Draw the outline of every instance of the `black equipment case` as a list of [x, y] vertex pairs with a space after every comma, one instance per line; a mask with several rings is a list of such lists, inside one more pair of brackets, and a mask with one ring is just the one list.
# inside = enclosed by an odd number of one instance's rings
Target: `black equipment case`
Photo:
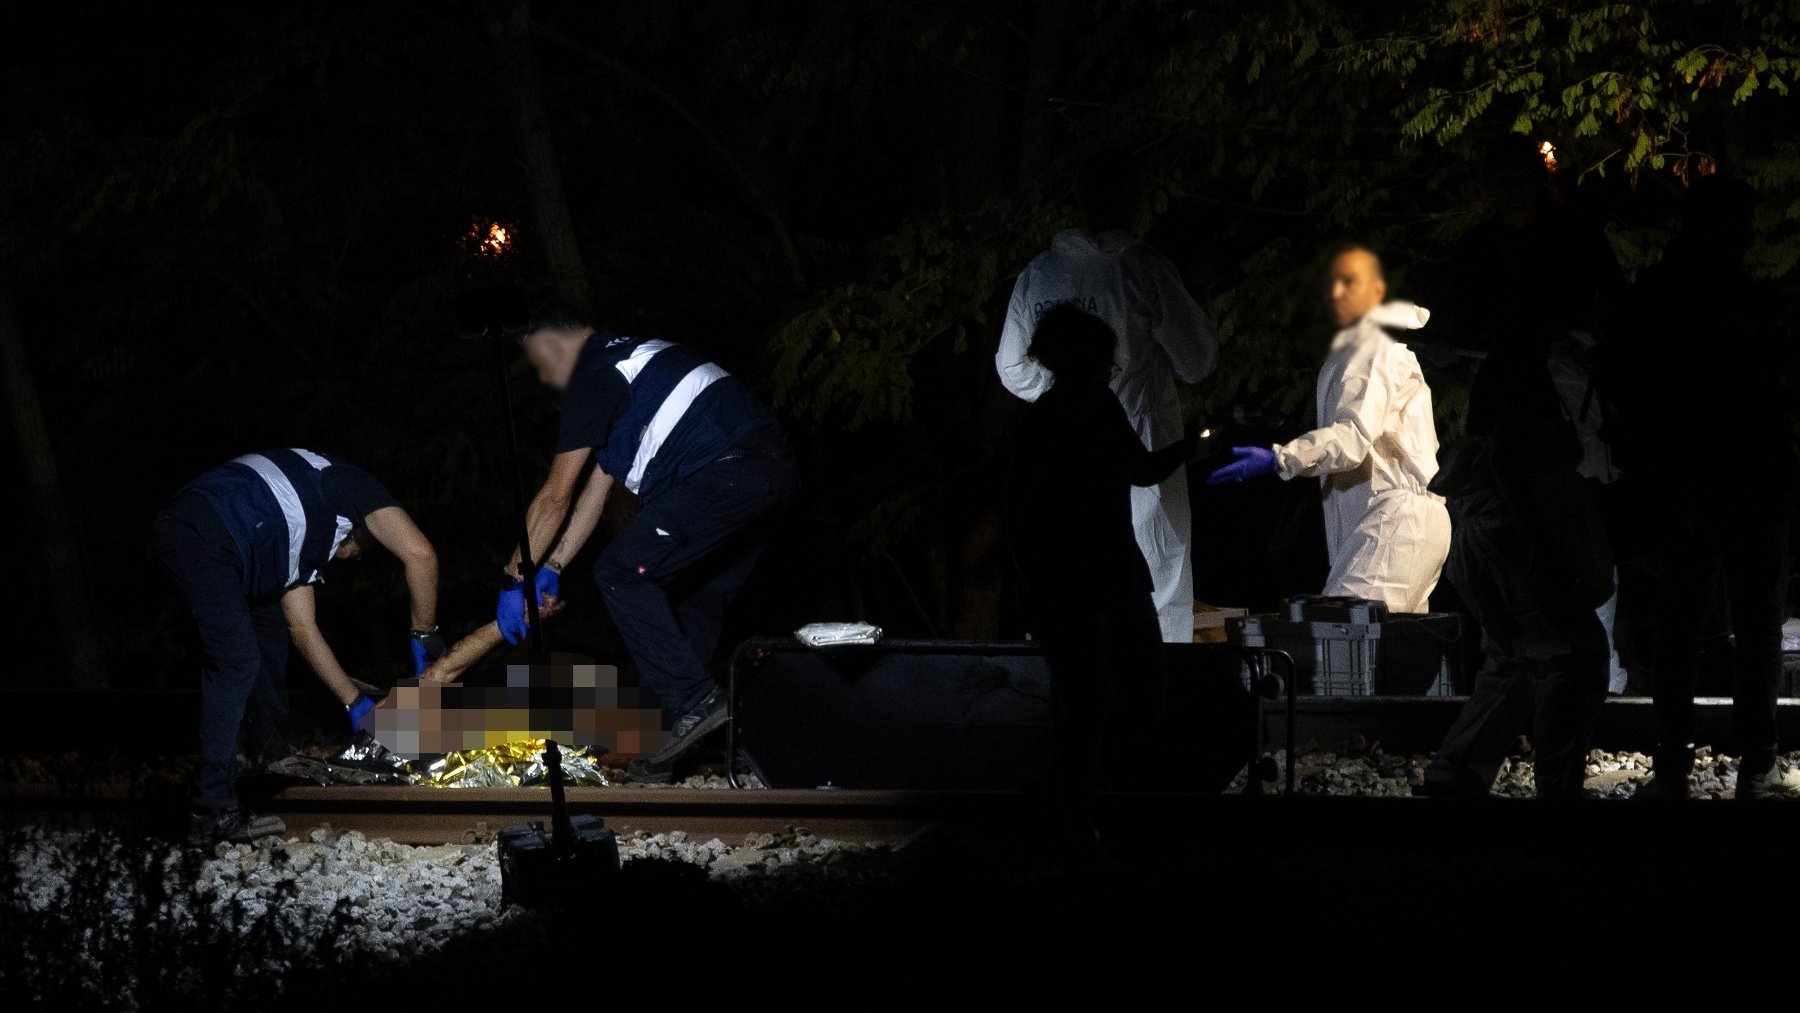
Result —
[[553, 803], [552, 829], [547, 831], [540, 821], [501, 830], [498, 841], [503, 906], [514, 904], [530, 908], [566, 907], [592, 900], [616, 878], [620, 863], [615, 836], [598, 815], [569, 816], [565, 797], [560, 751], [554, 740], [545, 742], [544, 760]]

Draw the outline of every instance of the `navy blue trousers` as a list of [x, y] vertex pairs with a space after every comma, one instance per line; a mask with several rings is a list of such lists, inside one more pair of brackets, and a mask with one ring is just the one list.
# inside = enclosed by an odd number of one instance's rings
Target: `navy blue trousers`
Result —
[[252, 762], [274, 761], [289, 752], [286, 731], [288, 714], [286, 676], [290, 637], [278, 598], [249, 601], [242, 591], [241, 561], [227, 531], [208, 506], [177, 501], [159, 515], [153, 527], [150, 552], [170, 576], [181, 599], [197, 627], [204, 653], [204, 667], [201, 679], [199, 745], [192, 799], [197, 808], [224, 809], [237, 805], [236, 784], [240, 732]]
[[726, 607], [743, 587], [763, 551], [772, 528], [785, 512], [798, 486], [792, 458], [756, 456], [716, 461], [644, 502], [634, 521], [603, 550], [595, 566], [595, 577], [626, 648], [639, 671], [642, 686], [653, 693], [670, 722], [703, 702], [715, 684], [706, 666], [718, 646]]

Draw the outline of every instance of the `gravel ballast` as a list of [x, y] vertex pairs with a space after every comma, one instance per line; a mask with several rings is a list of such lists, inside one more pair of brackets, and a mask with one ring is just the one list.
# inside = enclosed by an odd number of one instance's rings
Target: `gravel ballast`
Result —
[[[490, 935], [521, 945], [546, 929], [544, 915], [500, 906], [500, 874], [493, 844], [414, 847], [320, 827], [301, 835], [199, 849], [115, 831], [53, 832], [29, 828], [6, 835], [6, 865], [0, 878], [0, 921], [9, 944], [0, 955], [0, 994], [37, 1001], [49, 998], [121, 1009], [150, 1008], [174, 997], [208, 995], [240, 1002], [278, 1000], [295, 969], [339, 968], [359, 975], [380, 974], [384, 964], [415, 961], [447, 946]], [[778, 835], [753, 835], [736, 848], [717, 839], [691, 840], [683, 833], [624, 835], [619, 839], [623, 888], [675, 882], [721, 890], [734, 904], [751, 907], [784, 891], [800, 870], [815, 885], [876, 877], [888, 846], [836, 842], [798, 830]]]
[[[1386, 754], [1378, 744], [1351, 742], [1338, 751], [1306, 751], [1296, 755], [1296, 789], [1300, 794], [1363, 797], [1400, 797], [1412, 795], [1414, 787], [1421, 784], [1432, 756]], [[1586, 794], [1597, 799], [1628, 799], [1653, 775], [1651, 758], [1642, 753], [1593, 750], [1588, 756]], [[1735, 793], [1739, 760], [1700, 749], [1689, 782], [1691, 796], [1696, 799], [1724, 799]], [[1491, 793], [1497, 797], [1526, 799], [1535, 797], [1532, 763], [1527, 749], [1503, 761]], [[1277, 791], [1285, 782], [1285, 753], [1274, 753], [1269, 759], [1280, 774], [1270, 788]], [[1229, 790], [1242, 793], [1247, 779], [1241, 772]], [[1800, 751], [1785, 755], [1790, 765], [1800, 765]]]
[[[836, 842], [798, 828], [749, 838], [739, 846], [677, 834], [622, 834], [619, 886], [578, 928], [544, 913], [500, 908], [498, 859], [492, 843], [413, 847], [320, 826], [249, 844], [196, 849], [124, 830], [54, 831], [29, 827], [6, 832], [0, 877], [0, 996], [11, 1009], [51, 1003], [65, 1009], [269, 1009], [295, 1002], [312, 1009], [341, 982], [426, 979], [450, 989], [463, 967], [505, 969], [549, 945], [567, 959], [588, 956], [588, 935], [604, 924], [617, 929], [610, 944], [592, 943], [592, 957], [684, 952], [684, 945], [715, 956], [726, 946], [792, 945], [773, 924], [836, 932], [839, 926], [898, 926], [910, 912], [958, 910], [965, 925], [996, 910], [1021, 911], [1020, 921], [1059, 917], [1069, 895], [1067, 868], [1044, 832], [1007, 840], [937, 830], [895, 845]], [[1428, 756], [1386, 754], [1378, 744], [1351, 742], [1337, 750], [1303, 752], [1297, 765], [1299, 791], [1311, 795], [1403, 797], [1421, 780]], [[1314, 896], [1312, 884], [1393, 883], [1433, 865], [1419, 860], [1391, 870], [1360, 850], [1342, 856], [1339, 837], [1293, 866], [1313, 878], [1295, 886], [1296, 895]], [[1112, 837], [1164, 877], [1202, 877], [1211, 862], [1202, 845], [1164, 845], [1153, 831]], [[1590, 755], [1588, 794], [1601, 799], [1627, 799], [1651, 773], [1644, 754], [1596, 752]], [[1737, 761], [1703, 753], [1690, 783], [1696, 798], [1729, 798], [1735, 787]], [[1525, 753], [1507, 760], [1494, 787], [1496, 797], [1523, 798], [1532, 793], [1530, 758]], [[1422, 800], [1368, 810], [1428, 812], [1433, 803]], [[1500, 825], [1521, 821], [1539, 808], [1499, 806], [1511, 813]], [[1475, 854], [1464, 863], [1486, 875], [1499, 867]], [[1153, 903], [1186, 903], [1159, 885]], [[1429, 901], [1443, 889], [1419, 885], [1415, 897]], [[618, 949], [620, 939], [643, 940], [644, 951]], [[870, 908], [899, 916], [869, 919]], [[690, 786], [717, 787], [703, 776]]]

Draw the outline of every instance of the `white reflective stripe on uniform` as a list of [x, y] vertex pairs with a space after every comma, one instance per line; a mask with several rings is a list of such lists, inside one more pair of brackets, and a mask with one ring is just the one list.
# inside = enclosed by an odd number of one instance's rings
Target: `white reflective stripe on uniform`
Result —
[[293, 452], [301, 457], [317, 470], [321, 471], [330, 466], [330, 462], [322, 456], [301, 448], [290, 448]]
[[237, 458], [233, 462], [249, 466], [262, 478], [272, 491], [282, 511], [288, 527], [289, 545], [287, 579], [284, 586], [290, 586], [297, 582], [299, 557], [306, 533], [306, 519], [299, 495], [286, 476], [274, 462], [263, 455], [251, 454]]
[[626, 478], [626, 487], [636, 494], [648, 465], [663, 442], [673, 430], [696, 398], [714, 382], [729, 375], [725, 370], [713, 363], [704, 363], [690, 371], [674, 387], [658, 409], [641, 437], [633, 463]]
[[651, 339], [644, 342], [632, 350], [629, 356], [615, 364], [615, 368], [622, 374], [628, 384], [634, 382], [636, 377], [655, 355], [661, 351], [672, 346], [671, 342], [660, 339]]
[[[347, 518], [338, 515], [333, 539], [326, 557], [329, 560], [335, 558], [335, 553], [352, 529], [353, 523]], [[322, 456], [302, 448], [289, 448], [317, 470], [322, 471], [331, 466], [331, 462]], [[316, 580], [318, 575], [316, 570], [311, 576]]]
[[350, 533], [353, 526], [352, 522], [347, 518], [342, 516], [337, 516], [335, 533], [326, 560], [334, 559], [337, 550]]

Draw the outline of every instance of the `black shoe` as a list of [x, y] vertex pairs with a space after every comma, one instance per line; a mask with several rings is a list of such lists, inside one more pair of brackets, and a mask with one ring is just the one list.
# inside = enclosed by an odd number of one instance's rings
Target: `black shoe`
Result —
[[286, 834], [286, 825], [279, 817], [251, 813], [241, 808], [223, 810], [191, 811], [188, 818], [188, 842], [197, 845], [210, 845], [222, 842], [234, 842], [247, 843], [263, 837]]
[[1692, 798], [1688, 776], [1685, 772], [1677, 776], [1662, 774], [1654, 774], [1649, 780], [1639, 784], [1631, 796], [1631, 799], [1663, 802], [1688, 801]]
[[677, 720], [672, 730], [669, 742], [650, 759], [658, 762], [671, 761], [681, 756], [693, 745], [726, 723], [728, 711], [716, 688], [703, 701]]
[[1791, 798], [1800, 797], [1800, 770], [1777, 758], [1769, 768], [1756, 770], [1740, 769], [1737, 780], [1736, 799]]
[[626, 768], [628, 783], [651, 784], [667, 784], [674, 780], [675, 759], [658, 761], [652, 757], [638, 757], [630, 761]]
[[1651, 801], [1687, 801], [1692, 799], [1690, 777], [1698, 760], [1693, 748], [1685, 749], [1674, 749], [1654, 755], [1651, 764], [1652, 778], [1638, 785], [1630, 798]]
[[633, 782], [657, 784], [672, 782], [675, 764], [692, 746], [725, 724], [728, 716], [725, 702], [716, 688], [697, 705], [677, 720], [671, 730], [670, 740], [654, 755], [634, 759], [627, 765], [627, 774]]

